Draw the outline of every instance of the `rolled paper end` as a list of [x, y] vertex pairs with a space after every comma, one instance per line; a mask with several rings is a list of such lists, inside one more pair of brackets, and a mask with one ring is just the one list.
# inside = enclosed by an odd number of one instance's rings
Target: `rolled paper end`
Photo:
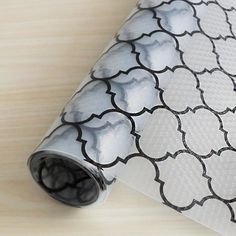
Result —
[[43, 189], [52, 197], [57, 200], [67, 205], [75, 207], [84, 207], [96, 203], [96, 204], [104, 202], [109, 192], [107, 186], [103, 180], [103, 176], [99, 174], [100, 172], [89, 165], [89, 164], [77, 162], [70, 157], [64, 154], [51, 151], [39, 151], [33, 154], [32, 154], [28, 161], [28, 165], [33, 178], [39, 185]]

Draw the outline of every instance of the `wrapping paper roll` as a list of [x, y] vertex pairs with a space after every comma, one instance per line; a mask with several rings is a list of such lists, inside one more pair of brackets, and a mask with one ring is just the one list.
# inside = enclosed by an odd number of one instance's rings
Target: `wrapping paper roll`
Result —
[[67, 104], [29, 160], [28, 164], [33, 177], [48, 194], [60, 201], [69, 205], [80, 207], [102, 202], [108, 195], [116, 178], [191, 218], [225, 235], [236, 235], [236, 60], [236, 2], [232, 0], [140, 0], [115, 37], [92, 69], [88, 76]]

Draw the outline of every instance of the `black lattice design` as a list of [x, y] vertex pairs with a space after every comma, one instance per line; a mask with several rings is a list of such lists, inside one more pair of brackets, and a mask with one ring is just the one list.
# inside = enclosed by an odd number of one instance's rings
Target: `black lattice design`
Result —
[[[227, 220], [236, 223], [236, 185], [230, 194], [223, 190], [229, 186], [233, 186], [231, 173], [235, 173], [236, 167], [236, 99], [236, 3], [222, 0], [165, 0], [160, 4], [157, 0], [139, 1], [137, 7], [117, 34], [112, 44], [103, 54], [89, 74], [90, 79], [72, 98], [61, 114], [61, 123], [44, 139], [43, 143], [47, 142], [59, 129], [67, 127], [72, 128], [77, 131], [76, 142], [80, 142], [83, 158], [103, 171], [120, 164], [127, 164], [134, 158], [141, 158], [151, 164], [155, 173], [153, 179], [156, 183], [163, 203], [180, 212], [188, 212], [194, 208], [198, 209], [209, 205], [209, 211], [217, 207], [226, 208], [229, 213]], [[168, 189], [174, 187], [169, 183], [173, 180], [165, 171], [163, 165], [172, 168], [174, 172], [182, 168], [186, 173], [191, 172], [191, 178], [199, 179], [199, 183], [206, 186], [199, 195], [187, 194], [187, 202], [169, 196]], [[165, 138], [156, 140], [156, 146], [163, 145], [163, 149], [156, 152], [149, 151], [149, 144], [145, 144], [145, 138], [151, 130], [145, 131], [144, 126], [149, 123], [149, 117], [155, 116], [163, 118], [164, 122], [159, 123], [160, 136], [165, 133]], [[103, 132], [111, 134], [115, 129], [119, 134], [106, 142], [112, 146], [124, 142], [124, 149], [130, 149], [131, 143], [135, 143], [134, 152], [114, 150], [114, 155], [107, 159], [106, 149], [102, 148]], [[186, 191], [184, 182], [175, 187], [183, 192]], [[174, 145], [168, 146], [171, 134]], [[179, 17], [183, 23], [177, 25]], [[231, 167], [229, 174], [224, 172]], [[105, 152], [102, 159], [99, 155]], [[220, 169], [214, 170], [215, 165]], [[193, 188], [197, 187], [193, 181]], [[192, 170], [196, 167], [196, 173]]]

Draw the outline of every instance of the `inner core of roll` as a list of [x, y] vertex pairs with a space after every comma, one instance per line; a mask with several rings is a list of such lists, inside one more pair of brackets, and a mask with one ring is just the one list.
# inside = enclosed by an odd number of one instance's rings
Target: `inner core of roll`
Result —
[[55, 154], [49, 154], [41, 152], [32, 156], [29, 162], [30, 169], [33, 177], [36, 181], [49, 195], [58, 200], [68, 205], [79, 207], [87, 206], [93, 203], [98, 199], [99, 195], [99, 188], [98, 184], [96, 180], [91, 173], [83, 167], [78, 163], [71, 159]]

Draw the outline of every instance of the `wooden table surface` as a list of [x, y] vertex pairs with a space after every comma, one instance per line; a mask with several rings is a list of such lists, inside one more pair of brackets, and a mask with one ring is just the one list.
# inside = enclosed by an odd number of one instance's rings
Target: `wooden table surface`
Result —
[[185, 236], [213, 236], [217, 234], [133, 190], [119, 183], [115, 185], [113, 191], [105, 204], [96, 208], [76, 209], [65, 206], [48, 197], [32, 180], [27, 168], [26, 163], [28, 157], [69, 97], [85, 76], [103, 49], [117, 30], [134, 5], [136, 0], [0, 0], [0, 158], [0, 236], [14, 235], [31, 236], [109, 236], [151, 235], [172, 236], [178, 235]]

